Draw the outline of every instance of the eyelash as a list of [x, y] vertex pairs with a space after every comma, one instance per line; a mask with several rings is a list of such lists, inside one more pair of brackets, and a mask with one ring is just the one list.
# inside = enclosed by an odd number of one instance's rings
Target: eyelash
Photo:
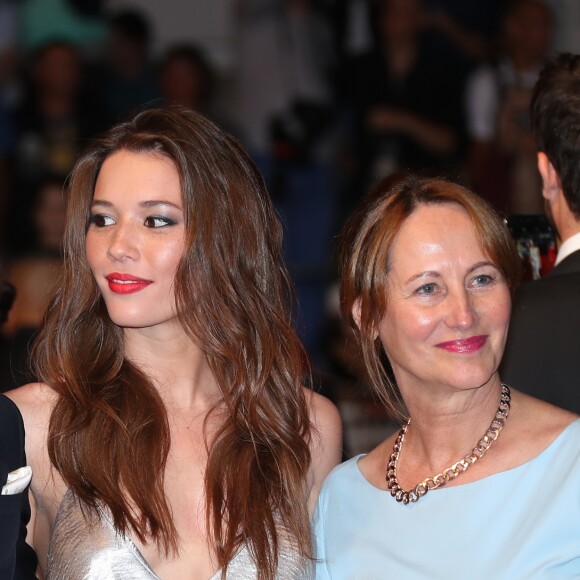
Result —
[[[415, 290], [415, 294], [424, 295], [430, 296], [430, 295], [434, 294], [437, 285], [434, 283], [428, 283], [421, 286]], [[433, 292], [427, 292], [425, 291], [427, 287], [433, 287]]]
[[490, 274], [481, 274], [476, 276], [473, 280], [474, 282], [478, 280], [478, 279], [485, 278], [485, 282], [479, 282], [478, 285], [487, 285], [495, 281], [496, 277]]
[[103, 214], [91, 214], [89, 217], [89, 224], [95, 226], [99, 228], [105, 227], [109, 224], [104, 223], [107, 219], [112, 220], [112, 218]]
[[[414, 293], [418, 295], [425, 296], [431, 296], [435, 294], [437, 290], [437, 284], [433, 282], [424, 284], [416, 289]], [[473, 278], [473, 282], [477, 286], [486, 286], [492, 283], [496, 280], [496, 277], [490, 274], [479, 274]], [[432, 291], [426, 291], [429, 287]], [[482, 282], [481, 279], [485, 279]], [[477, 282], [478, 279], [481, 282]]]
[[[170, 218], [163, 216], [147, 216], [144, 221], [144, 226], [155, 229], [176, 225], [176, 221]], [[114, 222], [113, 218], [104, 214], [91, 214], [89, 217], [89, 224], [101, 228], [111, 225], [106, 223], [107, 220]], [[158, 221], [162, 222], [161, 225], [154, 225]], [[153, 225], [148, 225], [148, 223], [153, 223]]]
[[156, 225], [150, 226], [146, 227], [151, 227], [155, 229], [165, 227], [172, 226], [177, 223], [172, 219], [164, 216], [148, 216], [145, 220], [145, 224], [146, 226], [148, 221], [161, 221], [163, 225], [155, 226]]

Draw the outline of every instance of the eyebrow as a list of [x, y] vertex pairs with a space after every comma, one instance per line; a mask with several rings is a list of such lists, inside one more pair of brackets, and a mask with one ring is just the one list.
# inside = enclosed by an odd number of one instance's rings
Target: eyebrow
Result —
[[439, 273], [435, 271], [425, 271], [418, 273], [409, 278], [406, 282], [407, 284], [412, 282], [420, 278], [429, 276], [437, 278], [441, 277]]
[[[407, 284], [412, 282], [417, 279], [428, 276], [438, 278], [442, 277], [440, 273], [436, 271], [431, 271], [427, 270], [416, 274], [409, 278], [406, 282]], [[488, 261], [480, 261], [471, 266], [468, 270], [467, 275], [471, 273], [482, 267], [489, 266], [497, 269], [497, 265], [492, 262]]]
[[[183, 208], [179, 205], [169, 201], [165, 200], [148, 200], [138, 203], [139, 207], [146, 208], [152, 208], [162, 206], [167, 206], [172, 207], [180, 211], [183, 211]], [[108, 207], [109, 208], [114, 207], [114, 203], [104, 200], [94, 200], [91, 205], [91, 207], [98, 206]]]

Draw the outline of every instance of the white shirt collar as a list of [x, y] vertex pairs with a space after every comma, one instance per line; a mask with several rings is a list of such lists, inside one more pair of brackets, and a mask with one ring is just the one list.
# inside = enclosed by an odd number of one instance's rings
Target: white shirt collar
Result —
[[557, 258], [555, 264], [557, 265], [568, 256], [576, 251], [580, 250], [580, 232], [573, 235], [567, 239], [561, 244], [557, 254]]

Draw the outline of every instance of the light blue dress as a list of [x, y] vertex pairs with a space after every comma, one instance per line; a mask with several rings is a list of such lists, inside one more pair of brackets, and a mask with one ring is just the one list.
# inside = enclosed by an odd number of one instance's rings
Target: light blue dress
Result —
[[314, 519], [317, 557], [316, 580], [434, 579], [453, 578], [486, 579], [559, 579], [580, 578], [580, 418], [566, 428], [550, 446], [529, 462], [507, 471], [470, 483], [432, 491], [415, 503], [405, 506], [395, 501], [388, 493], [373, 486], [364, 478], [357, 464], [360, 455], [335, 468], [323, 485]]

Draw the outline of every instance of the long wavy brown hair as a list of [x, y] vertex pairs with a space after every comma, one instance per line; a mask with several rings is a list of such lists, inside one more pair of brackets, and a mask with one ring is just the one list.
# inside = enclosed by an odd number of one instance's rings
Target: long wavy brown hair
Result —
[[104, 503], [121, 533], [131, 531], [143, 542], [153, 541], [168, 555], [179, 551], [179, 540], [164, 491], [164, 470], [171, 443], [166, 409], [149, 377], [124, 356], [122, 329], [112, 323], [85, 257], [85, 238], [96, 179], [105, 159], [115, 151], [154, 152], [172, 160], [179, 173], [186, 216], [186, 249], [175, 274], [176, 306], [181, 324], [192, 339], [203, 349], [221, 392], [221, 406], [228, 416], [210, 442], [206, 439], [209, 455], [205, 476], [208, 528], [218, 564], [223, 570], [239, 548], [246, 543], [256, 563], [260, 580], [274, 578], [282, 529], [305, 557], [310, 556], [310, 532], [306, 504], [306, 475], [311, 459], [308, 445], [311, 428], [303, 390], [304, 352], [290, 324], [288, 276], [281, 259], [282, 231], [261, 176], [239, 143], [202, 116], [179, 108], [148, 110], [109, 131], [82, 154], [72, 172], [67, 195], [67, 220], [62, 281], [52, 299], [34, 351], [38, 376], [59, 394], [49, 425], [48, 446], [51, 461], [66, 483], [91, 512]]
[[421, 205], [457, 204], [464, 209], [472, 221], [476, 236], [484, 253], [501, 272], [513, 296], [521, 278], [521, 265], [515, 244], [504, 221], [488, 203], [467, 188], [447, 180], [421, 177], [405, 172], [391, 175], [378, 182], [365, 198], [344, 227], [340, 240], [341, 302], [342, 318], [352, 331], [359, 347], [370, 384], [393, 416], [405, 417], [406, 413], [395, 379], [377, 334], [377, 329], [386, 312], [388, 301], [387, 284], [392, 249], [398, 233], [409, 216]]

